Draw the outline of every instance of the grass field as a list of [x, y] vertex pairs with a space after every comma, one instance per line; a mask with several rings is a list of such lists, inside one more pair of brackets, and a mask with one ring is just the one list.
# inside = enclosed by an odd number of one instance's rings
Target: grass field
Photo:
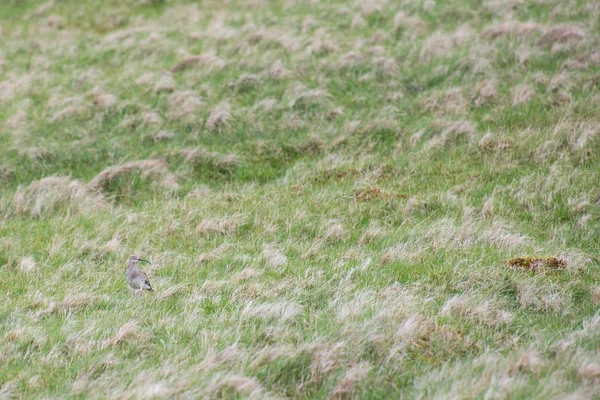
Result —
[[[313, 0], [183, 1], [171, 0], [2, 0], [0, 12], [0, 398], [139, 398], [592, 399], [600, 393], [600, 263], [600, 91], [600, 2], [576, 0], [338, 1]], [[156, 292], [133, 296], [124, 279], [127, 260], [132, 253], [153, 262], [145, 268]]]

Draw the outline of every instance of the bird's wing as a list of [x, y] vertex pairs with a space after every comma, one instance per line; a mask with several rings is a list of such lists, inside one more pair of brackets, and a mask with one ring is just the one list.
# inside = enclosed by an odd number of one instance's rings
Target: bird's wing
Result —
[[141, 275], [141, 277], [143, 278], [145, 285], [146, 283], [149, 287], [151, 286], [149, 280], [148, 276], [147, 275], [144, 271], [140, 271]]

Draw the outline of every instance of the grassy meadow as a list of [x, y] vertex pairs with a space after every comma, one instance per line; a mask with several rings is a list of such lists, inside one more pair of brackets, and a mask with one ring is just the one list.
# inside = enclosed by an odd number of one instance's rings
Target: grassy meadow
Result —
[[[190, 398], [313, 399], [594, 399], [600, 392], [600, 151], [600, 2], [577, 0], [375, 0], [353, 1], [299, 0], [196, 1], [174, 0], [2, 0], [0, 7], [0, 398], [186, 399]], [[123, 278], [128, 258], [132, 253], [153, 262], [144, 267], [156, 292], [133, 295]]]

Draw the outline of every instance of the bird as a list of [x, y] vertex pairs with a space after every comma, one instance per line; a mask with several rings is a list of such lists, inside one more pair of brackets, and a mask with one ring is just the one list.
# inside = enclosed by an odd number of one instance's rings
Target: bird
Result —
[[134, 291], [134, 294], [138, 289], [142, 293], [144, 289], [153, 292], [153, 291], [146, 273], [141, 270], [137, 268], [136, 264], [140, 261], [145, 262], [151, 264], [149, 261], [142, 259], [134, 255], [129, 258], [128, 267], [125, 274], [126, 280], [128, 284]]

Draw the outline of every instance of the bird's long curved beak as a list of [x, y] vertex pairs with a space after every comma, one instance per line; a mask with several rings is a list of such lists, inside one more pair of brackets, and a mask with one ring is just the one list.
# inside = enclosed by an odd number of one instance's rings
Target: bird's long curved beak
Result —
[[138, 259], [138, 261], [142, 261], [147, 263], [150, 264], [151, 264], [148, 260], [140, 259]]

